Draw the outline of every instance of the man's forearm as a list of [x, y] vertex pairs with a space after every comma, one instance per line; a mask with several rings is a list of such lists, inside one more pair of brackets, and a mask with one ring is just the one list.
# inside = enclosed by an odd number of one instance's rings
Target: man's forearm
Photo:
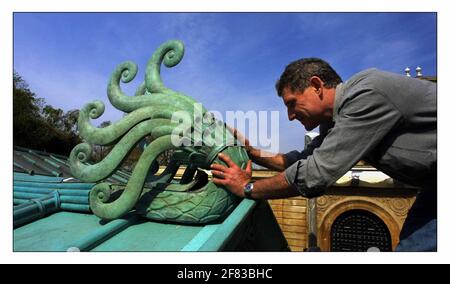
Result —
[[247, 152], [251, 160], [259, 165], [263, 166], [269, 169], [278, 171], [282, 171], [286, 169], [286, 160], [283, 154], [280, 153], [276, 154], [264, 151], [252, 147], [247, 150]]
[[281, 173], [273, 177], [259, 180], [254, 182], [254, 186], [251, 197], [254, 199], [273, 199], [286, 198], [300, 195], [299, 192], [292, 186], [287, 182], [285, 178], [284, 173]]

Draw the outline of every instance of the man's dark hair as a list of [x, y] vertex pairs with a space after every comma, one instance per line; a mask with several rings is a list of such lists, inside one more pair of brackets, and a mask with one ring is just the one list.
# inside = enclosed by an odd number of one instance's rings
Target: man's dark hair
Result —
[[276, 84], [276, 88], [279, 96], [282, 96], [284, 90], [287, 86], [293, 91], [298, 91], [303, 92], [306, 88], [310, 86], [310, 78], [313, 76], [317, 76], [324, 82], [324, 86], [328, 88], [333, 88], [343, 81], [336, 72], [328, 63], [321, 59], [317, 58], [304, 58], [293, 62], [288, 65], [279, 79]]

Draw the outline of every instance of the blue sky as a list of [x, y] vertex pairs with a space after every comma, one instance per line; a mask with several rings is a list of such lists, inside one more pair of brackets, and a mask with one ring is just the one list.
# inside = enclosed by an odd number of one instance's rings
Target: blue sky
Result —
[[170, 39], [181, 39], [185, 45], [185, 55], [180, 64], [170, 69], [162, 68], [162, 77], [166, 86], [193, 97], [204, 104], [206, 108], [223, 112], [237, 110], [247, 111], [254, 110], [280, 111], [280, 152], [303, 148], [304, 129], [300, 123], [288, 121], [284, 105], [275, 92], [274, 85], [287, 63], [302, 57], [321, 57], [330, 63], [345, 81], [353, 74], [367, 68], [373, 67], [401, 74], [407, 65], [412, 69], [420, 65], [425, 75], [436, 75], [436, 14], [432, 13], [137, 13], [14, 13], [14, 69], [27, 81], [34, 92], [52, 106], [66, 110], [77, 109], [92, 100], [99, 99], [106, 103], [106, 112], [94, 124], [107, 120], [116, 121], [123, 115], [114, 109], [107, 100], [106, 87], [110, 75], [117, 64], [127, 60], [134, 61], [141, 69], [134, 81], [122, 87], [129, 95], [133, 94], [136, 87], [143, 79], [145, 66], [153, 51], [163, 42]]

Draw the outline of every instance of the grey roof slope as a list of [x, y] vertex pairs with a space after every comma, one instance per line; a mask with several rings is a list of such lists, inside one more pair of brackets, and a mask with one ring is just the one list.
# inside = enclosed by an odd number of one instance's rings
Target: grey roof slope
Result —
[[[81, 182], [72, 176], [68, 161], [68, 157], [60, 155], [29, 149], [17, 146], [14, 146], [13, 155], [13, 172], [23, 173], [31, 175], [38, 175], [58, 177], [63, 177], [65, 182]], [[114, 174], [106, 179], [107, 182], [118, 184], [126, 184], [131, 175], [130, 172], [123, 169], [118, 169]]]

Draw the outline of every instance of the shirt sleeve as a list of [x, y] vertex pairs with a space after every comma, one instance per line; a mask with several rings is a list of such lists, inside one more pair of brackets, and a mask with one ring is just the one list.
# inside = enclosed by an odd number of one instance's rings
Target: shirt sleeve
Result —
[[385, 96], [369, 88], [362, 88], [347, 97], [339, 109], [334, 126], [317, 149], [309, 156], [296, 162], [283, 172], [288, 183], [296, 188], [302, 196], [313, 197], [322, 195], [326, 187], [331, 185], [349, 170], [362, 158], [377, 146], [380, 141], [401, 121], [402, 115]]
[[320, 135], [314, 138], [307, 146], [304, 150], [300, 152], [296, 150], [291, 151], [283, 155], [286, 159], [288, 167], [289, 166], [302, 159], [306, 159], [307, 157], [313, 153], [314, 149], [320, 146], [322, 142], [324, 137]]
[[320, 127], [320, 132], [318, 136], [314, 137], [310, 143], [308, 144], [304, 150], [300, 152], [296, 150], [291, 151], [285, 154], [284, 155], [285, 158], [287, 162], [287, 167], [302, 159], [305, 159], [313, 153], [314, 149], [319, 148], [322, 143], [324, 139], [330, 130], [333, 126], [333, 123], [329, 124], [322, 124]]

